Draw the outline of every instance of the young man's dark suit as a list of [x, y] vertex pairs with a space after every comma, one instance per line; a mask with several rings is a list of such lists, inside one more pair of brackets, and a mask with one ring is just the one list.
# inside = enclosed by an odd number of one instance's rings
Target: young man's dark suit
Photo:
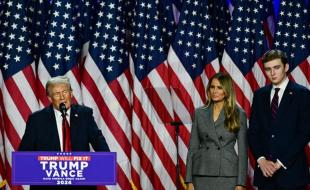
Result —
[[[36, 112], [29, 116], [26, 127], [26, 130], [20, 144], [19, 151], [61, 151], [59, 137], [57, 129], [56, 120], [54, 110], [52, 106], [48, 107]], [[72, 151], [90, 151], [89, 143], [91, 144], [95, 151], [109, 151], [109, 148], [101, 132], [98, 128], [94, 120], [92, 113], [92, 109], [84, 106], [78, 105], [72, 105], [70, 112], [70, 123], [71, 141]], [[31, 186], [31, 189], [77, 189], [75, 190], [84, 189], [96, 189], [96, 187], [61, 186], [56, 187], [50, 186], [46, 186], [42, 187], [38, 186]]]
[[248, 133], [248, 142], [256, 160], [263, 155], [268, 160], [275, 161], [280, 160], [287, 169], [281, 168], [271, 177], [264, 177], [260, 169], [256, 165], [254, 176], [254, 185], [261, 187], [265, 186], [266, 184], [273, 183], [289, 188], [304, 186], [310, 182], [309, 168], [307, 162], [306, 156], [304, 149], [310, 138], [310, 92], [304, 87], [290, 81], [287, 85], [280, 103], [276, 119], [272, 119], [270, 104], [270, 95], [272, 88], [271, 84], [256, 91], [254, 95]]

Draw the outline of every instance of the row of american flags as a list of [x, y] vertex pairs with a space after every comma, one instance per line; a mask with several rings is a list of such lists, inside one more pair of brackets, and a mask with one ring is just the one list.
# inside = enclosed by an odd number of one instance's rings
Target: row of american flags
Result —
[[[288, 54], [290, 62], [290, 78], [310, 89], [310, 1], [280, 0], [279, 14], [274, 13], [275, 2], [271, 0], [234, 0], [228, 3], [224, 0], [71, 0], [2, 0], [0, 4], [0, 93], [0, 187], [4, 185], [6, 189], [28, 189], [28, 186], [13, 186], [11, 179], [12, 166], [11, 153], [18, 149], [20, 140], [25, 130], [25, 124], [30, 113], [50, 104], [45, 94], [44, 86], [49, 77], [66, 74], [71, 80], [75, 102], [86, 105], [94, 109], [94, 116], [106, 139], [111, 150], [117, 152], [117, 186], [98, 187], [101, 189], [185, 189], [184, 181], [187, 150], [191, 128], [191, 115], [194, 109], [203, 105], [206, 100], [205, 87], [211, 75], [221, 70], [230, 73], [234, 80], [239, 104], [249, 116], [253, 91], [268, 83], [262, 69], [261, 56], [270, 48], [282, 49]], [[252, 184], [253, 169], [255, 162], [249, 151], [248, 189], [255, 189]], [[172, 122], [182, 123], [176, 142], [176, 129]], [[310, 159], [310, 147], [305, 147]]]

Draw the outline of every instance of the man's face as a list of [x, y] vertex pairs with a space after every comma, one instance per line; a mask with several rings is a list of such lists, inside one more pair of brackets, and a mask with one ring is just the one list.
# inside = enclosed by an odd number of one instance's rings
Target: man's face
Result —
[[59, 110], [59, 104], [64, 102], [67, 108], [67, 109], [71, 107], [72, 92], [69, 85], [64, 83], [61, 83], [57, 84], [52, 84], [49, 88], [49, 94], [48, 98], [52, 104], [55, 109]]
[[287, 64], [284, 65], [281, 60], [282, 59], [275, 59], [268, 62], [264, 63], [264, 69], [267, 76], [273, 85], [279, 85], [286, 77], [286, 72], [288, 71], [289, 67], [289, 65]]

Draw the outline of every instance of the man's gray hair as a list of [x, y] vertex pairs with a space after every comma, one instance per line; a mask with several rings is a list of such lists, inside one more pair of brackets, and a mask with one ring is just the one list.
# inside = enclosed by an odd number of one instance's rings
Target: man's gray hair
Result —
[[50, 95], [49, 90], [50, 87], [55, 84], [67, 84], [69, 86], [70, 90], [72, 90], [70, 82], [70, 79], [66, 76], [55, 76], [57, 77], [53, 77], [48, 80], [45, 87], [47, 96], [49, 96]]

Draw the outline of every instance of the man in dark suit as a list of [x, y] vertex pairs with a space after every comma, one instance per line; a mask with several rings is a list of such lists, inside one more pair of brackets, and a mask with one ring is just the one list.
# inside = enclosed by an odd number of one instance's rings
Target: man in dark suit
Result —
[[[85, 106], [71, 104], [72, 96], [72, 91], [69, 78], [63, 76], [59, 76], [50, 79], [46, 85], [46, 93], [52, 105], [34, 113], [29, 116], [26, 126], [26, 130], [19, 147], [19, 151], [90, 151], [90, 147], [90, 143], [95, 151], [109, 151], [109, 148], [101, 132], [97, 126], [92, 115], [92, 109]], [[55, 187], [51, 186], [31, 186], [31, 189], [96, 189], [96, 187], [60, 186]], [[64, 137], [66, 133], [63, 128], [64, 117], [66, 117], [68, 124], [69, 141]], [[59, 108], [62, 103], [63, 109]]]
[[277, 50], [270, 50], [264, 55], [262, 59], [265, 72], [271, 82], [272, 83], [258, 90], [254, 93], [253, 101], [248, 133], [248, 137], [249, 145], [257, 162], [254, 174], [254, 185], [258, 186], [258, 190], [304, 190], [310, 181], [309, 168], [304, 148], [310, 140], [310, 91], [304, 87], [289, 80], [286, 73], [289, 69], [287, 58], [284, 52]]

